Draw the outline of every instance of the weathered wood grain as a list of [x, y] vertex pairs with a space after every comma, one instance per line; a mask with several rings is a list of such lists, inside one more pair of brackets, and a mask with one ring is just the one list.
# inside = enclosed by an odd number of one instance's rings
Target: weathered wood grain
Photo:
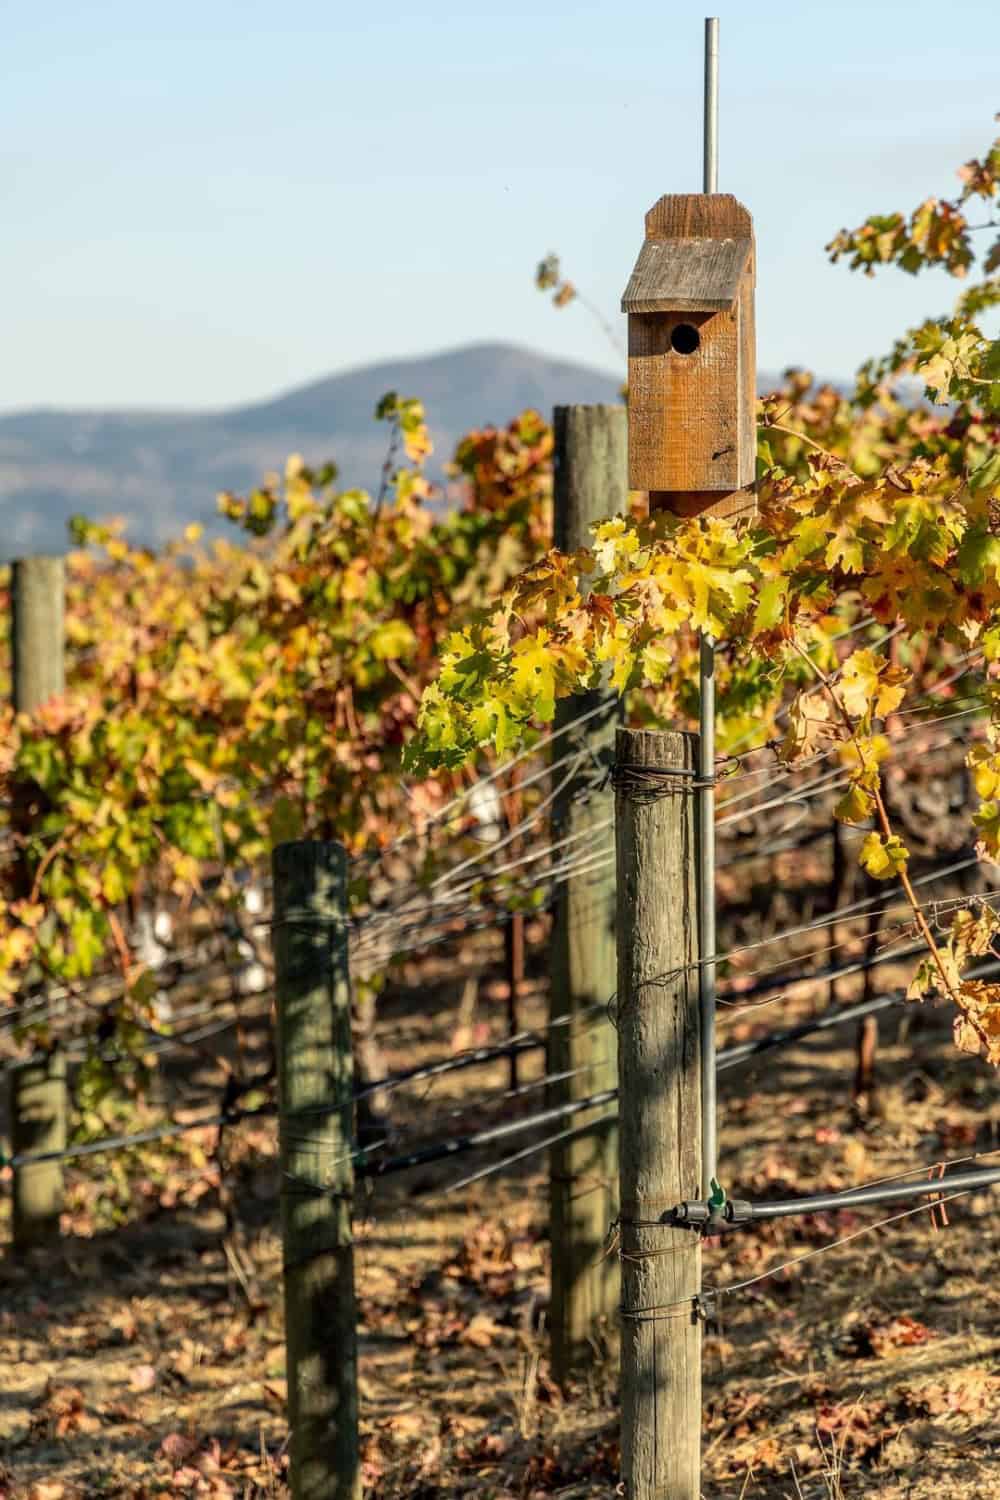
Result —
[[645, 231], [648, 238], [753, 238], [753, 226], [750, 212], [731, 194], [664, 194], [645, 215]]
[[[640, 315], [629, 317], [629, 479], [634, 489], [661, 491], [733, 491], [742, 484], [739, 445], [739, 388], [735, 376], [739, 358], [738, 316], [729, 312], [710, 315], [705, 313]], [[700, 348], [692, 355], [678, 354], [671, 347], [672, 332], [680, 324], [690, 324], [700, 335]]]
[[50, 698], [63, 693], [65, 684], [64, 651], [64, 615], [65, 567], [63, 556], [35, 556], [13, 561], [11, 573], [11, 636], [13, 705], [18, 712], [32, 713]]
[[[51, 698], [63, 694], [65, 687], [64, 595], [65, 571], [63, 556], [35, 556], [14, 561], [11, 570], [11, 669], [13, 706], [17, 712], [32, 714]], [[12, 1070], [10, 1077], [10, 1108], [13, 1153], [63, 1150], [66, 1144], [66, 1057], [39, 1050], [29, 1063]], [[16, 1250], [58, 1240], [64, 1189], [62, 1162], [46, 1162], [15, 1169], [13, 1186], [12, 1233]], [[38, 788], [29, 781], [15, 783], [12, 789], [11, 824], [16, 835], [25, 837], [33, 831], [40, 813]], [[30, 864], [21, 854], [15, 861], [13, 876], [15, 891], [24, 898], [30, 894], [33, 882]]]
[[352, 1235], [352, 1059], [346, 923], [346, 853], [338, 844], [302, 842], [279, 845], [273, 852], [274, 911], [273, 940], [276, 973], [281, 1194], [292, 1500], [359, 1500], [356, 1319]]
[[[56, 1051], [48, 1054], [39, 1052], [30, 1061], [12, 1067], [9, 1073], [11, 1149], [13, 1155], [64, 1151], [67, 1140], [67, 1079], [65, 1054]], [[12, 1238], [15, 1253], [57, 1241], [60, 1231], [60, 1215], [64, 1202], [64, 1177], [62, 1161], [47, 1161], [21, 1165], [14, 1170], [12, 1192]]]
[[[695, 799], [670, 778], [675, 790], [633, 787], [627, 777], [616, 792], [618, 907], [618, 987], [616, 1013], [619, 1045], [622, 1310], [621, 1390], [623, 1491], [629, 1500], [697, 1500], [700, 1494], [701, 1336], [693, 1305], [701, 1280], [701, 1242], [691, 1231], [666, 1228], [658, 1221], [677, 1201], [701, 1196], [700, 1039], [697, 970], [691, 966], [698, 955]], [[694, 772], [697, 762], [694, 735], [619, 729], [616, 742], [616, 765]]]
[[[645, 217], [646, 236], [621, 305], [629, 315], [629, 480], [632, 488], [650, 494], [650, 509], [668, 509], [677, 515], [720, 515], [753, 514], [756, 458], [756, 380], [754, 310], [755, 257], [752, 222], [748, 211], [729, 194], [692, 194], [661, 197]], [[680, 347], [674, 333], [681, 324], [695, 330], [699, 341], [696, 349]]]
[[[552, 1147], [550, 1158], [551, 1301], [549, 1319], [553, 1372], [560, 1383], [592, 1357], [595, 1343], [616, 1343], [620, 1277], [615, 1258], [602, 1253], [608, 1230], [617, 1213], [618, 1138], [616, 1125], [605, 1125]], [[614, 1029], [606, 1013], [595, 1019], [594, 1008], [606, 1006], [616, 987], [614, 868], [607, 866], [571, 877], [558, 887], [551, 947], [550, 1018], [570, 1013], [572, 1021], [549, 1031], [548, 1073], [576, 1073], [549, 1086], [549, 1102], [557, 1105], [617, 1086], [617, 1047]], [[554, 413], [554, 541], [567, 553], [590, 543], [590, 524], [627, 511], [627, 421], [624, 406], [558, 406]], [[612, 761], [618, 696], [608, 691], [562, 700], [557, 708], [556, 729], [603, 704], [605, 709], [578, 730], [578, 742], [588, 757], [580, 774], [562, 791], [553, 809], [554, 837], [574, 839], [569, 851], [593, 852], [611, 835], [599, 826], [611, 818], [614, 798], [609, 788], [580, 799], [581, 782]]]
[[648, 239], [643, 244], [622, 300], [622, 310], [628, 314], [685, 311], [703, 312], [732, 311], [741, 293], [743, 277], [752, 254], [752, 243], [749, 238], [714, 240], [710, 239], [684, 240]]

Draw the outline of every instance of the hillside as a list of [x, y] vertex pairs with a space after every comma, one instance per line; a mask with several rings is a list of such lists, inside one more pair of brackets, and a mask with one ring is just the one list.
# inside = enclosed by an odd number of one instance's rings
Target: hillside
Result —
[[213, 412], [134, 410], [32, 410], [0, 417], [0, 559], [28, 551], [59, 550], [65, 545], [67, 519], [77, 513], [126, 516], [132, 536], [149, 542], [167, 539], [192, 520], [215, 522], [215, 495], [221, 488], [246, 489], [295, 450], [316, 463], [334, 457], [344, 483], [369, 488], [377, 483], [385, 452], [385, 431], [373, 421], [374, 404], [389, 389], [424, 400], [435, 443], [435, 464], [448, 458], [457, 438], [472, 427], [505, 422], [526, 406], [548, 411], [555, 404], [616, 400], [620, 382], [611, 374], [504, 344], [481, 344], [418, 359], [386, 361], [310, 383], [264, 402]]

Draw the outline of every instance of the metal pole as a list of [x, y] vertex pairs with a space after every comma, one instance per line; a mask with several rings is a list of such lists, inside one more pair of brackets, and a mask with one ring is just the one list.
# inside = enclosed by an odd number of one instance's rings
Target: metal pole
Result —
[[[700, 640], [699, 786], [698, 795], [699, 874], [698, 901], [702, 965], [699, 971], [699, 1003], [701, 1030], [702, 1140], [703, 1190], [706, 1200], [712, 1196], [718, 1173], [716, 1050], [716, 1009], [715, 810], [714, 780], [715, 764], [715, 648], [713, 638], [703, 634]], [[715, 193], [718, 180], [718, 18], [705, 18], [705, 42], [703, 185], [704, 193]]]
[[705, 18], [704, 131], [703, 193], [713, 193], [717, 191], [718, 173], [718, 54], [719, 18]]

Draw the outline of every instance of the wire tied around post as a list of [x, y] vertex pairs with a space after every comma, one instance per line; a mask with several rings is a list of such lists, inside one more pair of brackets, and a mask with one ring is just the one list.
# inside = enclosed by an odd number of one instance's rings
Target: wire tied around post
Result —
[[623, 763], [617, 763], [611, 769], [611, 783], [616, 791], [621, 791], [635, 801], [640, 802], [657, 801], [667, 796], [687, 795], [696, 790], [715, 785], [717, 777], [701, 778], [691, 769], [679, 767], [662, 767]]

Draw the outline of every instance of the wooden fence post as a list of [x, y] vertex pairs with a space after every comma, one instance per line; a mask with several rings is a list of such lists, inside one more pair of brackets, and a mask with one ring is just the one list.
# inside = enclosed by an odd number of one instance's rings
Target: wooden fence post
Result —
[[660, 1217], [679, 1201], [702, 1197], [700, 1048], [696, 879], [697, 839], [696, 798], [688, 789], [697, 765], [697, 737], [685, 733], [619, 730], [616, 743], [616, 834], [618, 890], [618, 985], [616, 1010], [620, 1077], [620, 1251], [622, 1271], [621, 1398], [623, 1490], [628, 1500], [697, 1500], [700, 1495], [701, 1333], [695, 1307], [701, 1279], [701, 1241], [693, 1230], [663, 1226]]
[[[602, 1253], [609, 1228], [617, 1213], [617, 1128], [607, 1124], [553, 1146], [550, 1155], [551, 1302], [549, 1323], [554, 1378], [564, 1383], [575, 1367], [593, 1357], [595, 1341], [616, 1342], [619, 1274], [615, 1259]], [[611, 863], [570, 877], [558, 886], [551, 952], [550, 1019], [569, 1013], [573, 1020], [549, 1031], [548, 1072], [576, 1074], [549, 1085], [549, 1101], [555, 1106], [617, 1085], [617, 1040], [608, 1015], [594, 1009], [607, 1006], [616, 986], [614, 867]], [[572, 551], [591, 542], [590, 525], [627, 509], [627, 422], [624, 406], [581, 406], [555, 407], [554, 541], [561, 550]], [[613, 758], [616, 694], [594, 693], [562, 701], [557, 709], [556, 729], [603, 705], [608, 709], [554, 742], [558, 758], [578, 744], [586, 757], [579, 773], [566, 784], [553, 807], [553, 839], [572, 838], [564, 850], [568, 858], [612, 849], [611, 822], [614, 798], [609, 786], [580, 798], [581, 783], [594, 780]], [[556, 771], [556, 784], [567, 773]]]
[[352, 1160], [353, 1079], [346, 915], [346, 853], [338, 844], [302, 841], [278, 846], [272, 856], [274, 907], [273, 942], [276, 976], [281, 1191], [292, 1500], [357, 1500], [361, 1493], [357, 1433], [357, 1347], [352, 1230], [353, 1165]]
[[[64, 646], [64, 559], [60, 556], [36, 556], [13, 561], [11, 575], [11, 669], [13, 706], [17, 712], [32, 713], [50, 698], [61, 694], [65, 687]], [[9, 1092], [12, 1153], [65, 1150], [67, 1125], [66, 1064], [64, 1055], [39, 1051], [29, 1062], [11, 1070]], [[45, 1162], [14, 1169], [12, 1235], [16, 1251], [57, 1240], [64, 1188], [63, 1168], [61, 1162]], [[34, 812], [16, 786], [13, 791], [12, 826], [16, 834], [28, 834]], [[20, 861], [14, 878], [19, 895], [28, 896], [31, 888], [30, 874]]]
[[[13, 1066], [9, 1073], [10, 1122], [12, 1155], [65, 1151], [67, 1138], [66, 1055], [57, 1050], [49, 1053], [38, 1052], [30, 1061]], [[15, 1251], [20, 1252], [58, 1240], [64, 1195], [63, 1164], [57, 1160], [15, 1165], [12, 1189], [12, 1238]]]
[[61, 694], [65, 686], [64, 649], [64, 559], [59, 556], [37, 556], [13, 561], [11, 580], [11, 628], [13, 705], [16, 711], [31, 713], [51, 697]]
[[[505, 966], [508, 986], [507, 1029], [509, 1038], [515, 1036], [520, 1029], [520, 1000], [525, 978], [525, 917], [522, 911], [508, 913], [504, 931]], [[523, 798], [519, 790], [522, 777], [520, 764], [514, 764], [509, 775], [509, 790], [506, 802], [509, 823], [516, 828], [523, 816]], [[512, 1050], [508, 1063], [509, 1088], [515, 1092], [519, 1085], [519, 1061], [517, 1052]], [[523, 836], [519, 834], [513, 838], [508, 848], [508, 859], [515, 860], [522, 854]]]

